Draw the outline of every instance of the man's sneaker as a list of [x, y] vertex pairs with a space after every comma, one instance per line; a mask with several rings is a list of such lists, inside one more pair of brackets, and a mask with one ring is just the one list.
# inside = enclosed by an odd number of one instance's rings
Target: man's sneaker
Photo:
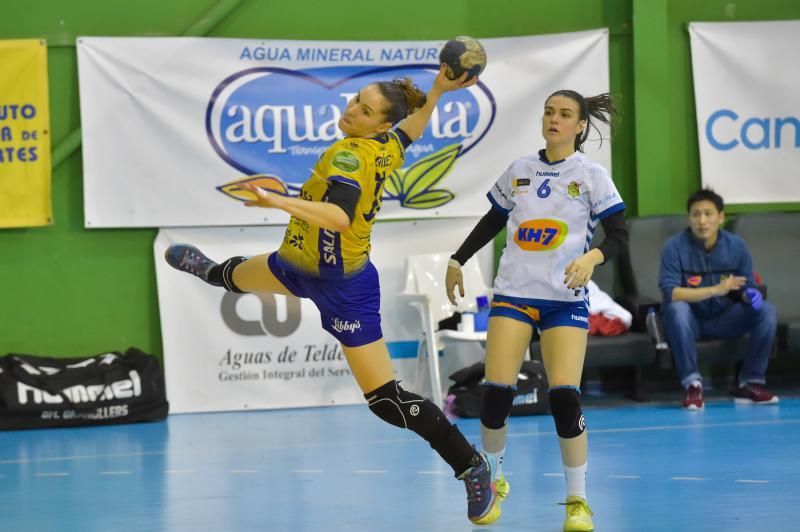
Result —
[[690, 385], [686, 390], [686, 395], [682, 405], [684, 409], [695, 410], [703, 409], [704, 405], [703, 403], [702, 386], [700, 385]]
[[779, 398], [775, 395], [767, 390], [762, 384], [754, 383], [748, 383], [731, 392], [735, 398], [734, 400], [736, 404], [775, 404], [779, 402]]
[[193, 246], [188, 244], [176, 244], [171, 246], [166, 250], [165, 255], [166, 262], [175, 269], [189, 273], [198, 277], [206, 282], [210, 282], [208, 278], [208, 274], [212, 267], [218, 265], [203, 254], [200, 250]]
[[492, 479], [493, 475], [493, 469], [490, 463], [491, 458], [477, 452], [474, 465], [462, 474], [459, 478], [465, 482], [468, 506], [468, 517], [473, 524], [487, 525], [497, 520], [500, 516], [500, 508], [495, 495]]
[[510, 491], [510, 484], [506, 480], [502, 473], [493, 481], [495, 493], [499, 500], [502, 501], [507, 498]]
[[563, 528], [564, 532], [590, 532], [594, 530], [592, 518], [593, 513], [590, 508], [587, 502], [584, 498], [577, 496], [568, 496], [566, 503], [561, 503], [566, 506], [566, 516]]

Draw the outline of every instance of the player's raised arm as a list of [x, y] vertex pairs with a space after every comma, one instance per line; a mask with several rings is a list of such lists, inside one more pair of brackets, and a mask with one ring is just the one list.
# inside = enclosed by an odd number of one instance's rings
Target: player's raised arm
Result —
[[458, 78], [452, 80], [447, 78], [446, 73], [446, 66], [442, 65], [439, 72], [435, 78], [433, 86], [427, 94], [425, 103], [413, 113], [399, 123], [398, 127], [404, 131], [409, 138], [413, 141], [420, 137], [424, 131], [441, 96], [446, 92], [469, 87], [477, 83], [478, 78], [474, 77], [467, 82], [468, 73], [464, 73]]

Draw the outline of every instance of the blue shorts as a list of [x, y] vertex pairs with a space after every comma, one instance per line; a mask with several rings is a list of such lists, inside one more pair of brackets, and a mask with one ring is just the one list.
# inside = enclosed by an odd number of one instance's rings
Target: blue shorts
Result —
[[368, 344], [382, 338], [380, 311], [380, 288], [377, 270], [370, 261], [363, 270], [351, 278], [334, 280], [326, 280], [285, 269], [278, 262], [276, 253], [272, 253], [267, 260], [270, 271], [294, 296], [311, 299], [320, 311], [322, 327], [331, 334], [345, 347], [356, 347]]
[[494, 295], [491, 305], [490, 316], [497, 316], [507, 317], [521, 321], [539, 329], [540, 331], [560, 326], [566, 326], [589, 329], [589, 314], [587, 305], [584, 301], [570, 302], [519, 298], [500, 295]]

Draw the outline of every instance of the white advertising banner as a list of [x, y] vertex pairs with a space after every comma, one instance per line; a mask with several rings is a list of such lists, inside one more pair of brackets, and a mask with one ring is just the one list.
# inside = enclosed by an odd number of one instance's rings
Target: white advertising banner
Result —
[[[276, 295], [234, 294], [206, 284], [192, 276], [172, 269], [163, 259], [166, 248], [173, 243], [187, 242], [197, 246], [213, 259], [220, 260], [239, 255], [251, 256], [277, 249], [283, 238], [285, 228], [268, 226], [239, 228], [188, 228], [162, 229], [155, 240], [154, 247], [168, 399], [171, 413], [178, 413], [318, 406], [362, 403], [364, 399], [349, 370], [338, 342], [321, 327], [319, 312], [310, 300]], [[415, 388], [417, 348], [422, 331], [418, 315], [407, 302], [397, 299], [405, 284], [405, 257], [410, 254], [455, 250], [477, 221], [476, 217], [456, 220], [431, 220], [375, 224], [371, 257], [380, 274], [382, 328], [398, 376], [409, 390]], [[487, 283], [491, 287], [492, 249], [487, 245], [473, 260], [478, 260]]]
[[[77, 43], [83, 148], [85, 223], [87, 227], [150, 227], [282, 224], [289, 219], [285, 212], [243, 208], [239, 182], [275, 175], [287, 183], [290, 193], [296, 194], [323, 150], [343, 135], [336, 126], [347, 101], [367, 84], [405, 74], [427, 92], [438, 69], [438, 53], [445, 41], [369, 42], [281, 41], [202, 38], [114, 38], [80, 37]], [[589, 96], [609, 91], [608, 32], [604, 29], [573, 33], [483, 40], [489, 63], [477, 86], [443, 95], [424, 135], [407, 150], [406, 164], [389, 181], [383, 195], [382, 219], [477, 216], [487, 208], [486, 190], [514, 159], [543, 148], [540, 121], [545, 98], [556, 90], [568, 88]], [[593, 135], [586, 147], [593, 159], [610, 168], [610, 145]]]
[[730, 204], [800, 202], [800, 108], [798, 104], [798, 89], [800, 82], [800, 21], [774, 21], [765, 22], [692, 23], [689, 28], [690, 34], [700, 158], [703, 186], [712, 188]]

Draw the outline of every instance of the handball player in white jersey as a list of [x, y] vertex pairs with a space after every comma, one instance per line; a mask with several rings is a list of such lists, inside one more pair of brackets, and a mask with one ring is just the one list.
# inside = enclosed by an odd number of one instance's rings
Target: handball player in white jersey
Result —
[[[513, 162], [498, 179], [487, 195], [492, 206], [451, 258], [446, 281], [448, 296], [455, 304], [455, 286], [464, 295], [461, 266], [505, 227], [508, 236], [495, 280], [488, 329], [484, 402], [481, 411], [482, 444], [486, 453], [495, 456], [498, 465], [493, 484], [499, 501], [507, 498], [510, 488], [502, 473], [507, 423], [521, 365], [535, 327], [540, 332], [543, 361], [550, 387], [548, 394], [560, 446], [567, 484], [565, 531], [590, 531], [594, 529], [585, 489], [587, 454], [586, 422], [581, 409], [580, 385], [588, 333], [588, 283], [595, 268], [613, 259], [627, 247], [628, 236], [624, 216], [625, 206], [607, 169], [589, 159], [581, 150], [595, 119], [610, 125], [615, 109], [608, 93], [587, 98], [571, 90], [559, 90], [545, 100], [541, 131], [547, 147]], [[602, 224], [607, 238], [596, 248], [588, 250], [597, 224]]]

